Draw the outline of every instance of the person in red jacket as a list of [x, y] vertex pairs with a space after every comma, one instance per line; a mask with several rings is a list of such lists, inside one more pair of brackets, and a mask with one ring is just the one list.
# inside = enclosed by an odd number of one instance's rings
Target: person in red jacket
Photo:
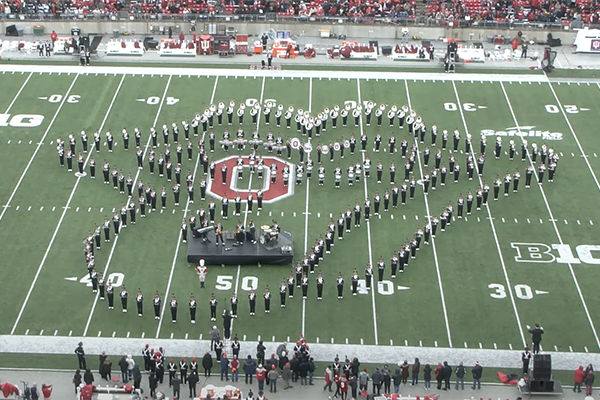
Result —
[[341, 393], [341, 400], [346, 400], [347, 396], [348, 388], [348, 382], [347, 378], [343, 375], [341, 375], [339, 379], [339, 389]]
[[336, 391], [334, 395], [335, 398], [337, 398], [339, 394], [341, 397], [341, 375], [339, 374], [335, 374], [334, 381], [336, 385]]
[[264, 369], [261, 363], [255, 371], [256, 375], [256, 378], [258, 382], [258, 387], [259, 391], [263, 391], [264, 389], [264, 383], [266, 378], [267, 372], [265, 368]]
[[326, 382], [324, 387], [323, 390], [329, 389], [329, 392], [332, 392], [333, 375], [333, 371], [331, 370], [331, 366], [327, 366], [324, 376]]
[[42, 386], [42, 391], [44, 400], [50, 400], [52, 391], [53, 389], [52, 385], [48, 385], [44, 384]]
[[586, 376], [584, 369], [583, 371], [583, 366], [579, 366], [577, 370], [575, 370], [574, 375], [574, 383], [573, 392], [578, 391], [576, 392], [581, 393], [581, 386]]

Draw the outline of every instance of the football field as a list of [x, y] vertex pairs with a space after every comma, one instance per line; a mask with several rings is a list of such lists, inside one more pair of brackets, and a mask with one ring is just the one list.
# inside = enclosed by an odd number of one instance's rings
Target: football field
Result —
[[[518, 349], [531, 339], [525, 325], [541, 324], [545, 328], [544, 350], [600, 353], [599, 239], [595, 236], [600, 225], [597, 128], [600, 123], [600, 85], [590, 82], [550, 82], [545, 75], [452, 75], [384, 72], [264, 71], [89, 67], [5, 66], [0, 75], [0, 133], [1, 203], [0, 220], [3, 317], [0, 321], [0, 334], [21, 335], [196, 339], [210, 331], [209, 298], [214, 292], [220, 315], [235, 290], [240, 296], [239, 314], [232, 329], [240, 338], [284, 341], [303, 333], [310, 342], [358, 345], [365, 344], [451, 348]], [[183, 138], [182, 120], [190, 120], [214, 103], [247, 104], [243, 125], [247, 139], [255, 128], [249, 110], [256, 101], [305, 110], [313, 116], [328, 108], [351, 106], [346, 128], [339, 117], [336, 130], [328, 119], [326, 131], [310, 139], [313, 175], [292, 188], [294, 194], [247, 214], [244, 201], [241, 216], [224, 221], [225, 230], [234, 230], [237, 218], [243, 223], [252, 218], [258, 228], [276, 219], [283, 230], [293, 232], [295, 261], [301, 258], [347, 208], [392, 190], [389, 173], [391, 163], [396, 164], [396, 186], [403, 184], [405, 159], [401, 158], [400, 143], [404, 137], [419, 150], [412, 175], [417, 182], [414, 199], [373, 216], [344, 235], [318, 265], [325, 282], [322, 302], [316, 299], [315, 275], [311, 275], [307, 300], [303, 300], [298, 290], [283, 309], [279, 305], [279, 285], [295, 266], [209, 265], [206, 288], [201, 290], [193, 265], [188, 265], [180, 230], [181, 220], [209, 203], [200, 199], [199, 181], [204, 171], [198, 157], [198, 137], [191, 136], [194, 157], [189, 161], [183, 140], [182, 181], [188, 172], [194, 175], [195, 203], [189, 203], [185, 187], [179, 206], [174, 206], [171, 181], [149, 172], [150, 127], [158, 130], [157, 158], [162, 151], [162, 126], [176, 123]], [[168, 194], [166, 209], [158, 209], [114, 237], [95, 252], [96, 268], [115, 283], [115, 311], [90, 290], [82, 243], [90, 231], [129, 200], [101, 180], [104, 160], [125, 174]], [[390, 257], [424, 225], [429, 215], [438, 217], [449, 202], [455, 207], [451, 224], [420, 248], [403, 273], [390, 277]], [[84, 154], [86, 176], [76, 177], [77, 158], [72, 172], [58, 165], [57, 140], [75, 134], [77, 153], [82, 152], [80, 131], [88, 134], [90, 150], [94, 131], [102, 133], [101, 151]], [[540, 157], [521, 160], [521, 144], [524, 139], [531, 154], [532, 143], [553, 149], [559, 156], [554, 182], [536, 183]], [[389, 127], [387, 113], [392, 105], [409, 107], [419, 115], [427, 127], [424, 144], [410, 136], [407, 128]], [[461, 167], [458, 183], [449, 172], [446, 184], [424, 194], [421, 178], [433, 170], [436, 150], [440, 149], [446, 167], [452, 154]], [[457, 219], [457, 199], [486, 183], [492, 187], [488, 204]], [[484, 175], [468, 180], [465, 141], [469, 133], [477, 160], [482, 134], [487, 138]], [[317, 183], [317, 147], [347, 141], [354, 134], [358, 142], [356, 151], [321, 155], [326, 177], [322, 187]], [[257, 126], [263, 141], [270, 130], [275, 136], [309, 142], [292, 121], [290, 129], [275, 126], [274, 107], [268, 127], [261, 110]], [[493, 200], [493, 181], [520, 170], [519, 190]], [[225, 128], [235, 137], [237, 115], [232, 126], [214, 126], [217, 145], [210, 161], [249, 153], [249, 149], [224, 151], [218, 144]], [[374, 111], [368, 127], [363, 111], [356, 127], [352, 115], [356, 105], [385, 105], [382, 125], [378, 128]], [[363, 163], [367, 157], [372, 161], [371, 177], [348, 185], [346, 168]], [[142, 133], [144, 169], [138, 171], [133, 134], [136, 125]], [[191, 325], [187, 305], [191, 293], [199, 301], [197, 323]], [[172, 324], [167, 301], [173, 293], [179, 301], [179, 318]], [[122, 313], [117, 291], [124, 285], [129, 292], [129, 313]], [[163, 299], [160, 319], [156, 321], [150, 302], [156, 290]], [[373, 264], [375, 284], [371, 291], [364, 289], [364, 268]], [[268, 285], [274, 295], [270, 314], [265, 314], [261, 295]], [[248, 174], [236, 185], [257, 190], [264, 185]], [[134, 297], [139, 288], [145, 296], [143, 317], [137, 317]], [[248, 291], [259, 293], [256, 316], [249, 317]], [[355, 267], [361, 279], [357, 297], [350, 293], [350, 277]], [[340, 273], [345, 277], [344, 299], [337, 299], [336, 279]], [[525, 188], [525, 169], [530, 163], [536, 168], [530, 188]], [[289, 161], [285, 150], [279, 160], [298, 165], [300, 152], [293, 150]], [[109, 154], [105, 141], [107, 130], [115, 135], [115, 150]], [[121, 132], [125, 127], [131, 136], [129, 152], [123, 149]], [[343, 173], [339, 190], [335, 188], [333, 170], [338, 164]], [[384, 280], [377, 282], [377, 261], [385, 260]], [[503, 146], [498, 160], [494, 156], [495, 138], [501, 138]], [[97, 179], [90, 179], [88, 163], [94, 156]], [[373, 141], [378, 131], [383, 136], [380, 151], [376, 153]], [[454, 130], [461, 134], [457, 152], [452, 152]], [[389, 154], [388, 138], [394, 134], [397, 152]], [[431, 127], [436, 124], [439, 131], [435, 147], [431, 142]], [[442, 129], [449, 131], [448, 147], [442, 151]], [[513, 161], [507, 156], [511, 139], [517, 149]], [[362, 133], [369, 137], [365, 152], [359, 151]], [[221, 185], [219, 169], [212, 186], [217, 195]], [[381, 184], [375, 178], [378, 161], [383, 165]], [[261, 146], [258, 153], [265, 157], [277, 157]], [[423, 152], [427, 146], [432, 154], [426, 166]]]

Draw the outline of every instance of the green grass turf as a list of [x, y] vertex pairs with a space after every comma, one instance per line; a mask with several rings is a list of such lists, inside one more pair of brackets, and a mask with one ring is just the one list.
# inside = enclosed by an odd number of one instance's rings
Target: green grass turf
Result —
[[[592, 321], [600, 319], [594, 265], [517, 263], [511, 243], [524, 242], [583, 244], [593, 244], [597, 211], [588, 206], [598, 190], [562, 113], [548, 113], [545, 106], [558, 104], [548, 84], [504, 83], [359, 80], [186, 77], [80, 75], [68, 95], [81, 94], [79, 103], [64, 103], [2, 221], [5, 245], [0, 248], [4, 272], [10, 271], [11, 283], [0, 294], [0, 300], [16, 304], [6, 310], [0, 325], [1, 333], [10, 333], [39, 266], [43, 266], [14, 333], [80, 334], [125, 337], [196, 337], [208, 334], [208, 298], [215, 292], [221, 312], [234, 289], [240, 296], [239, 315], [232, 330], [240, 336], [285, 339], [304, 331], [310, 341], [358, 344], [401, 344], [435, 346], [500, 348], [519, 347], [524, 324], [540, 322], [551, 335], [545, 342], [550, 348], [599, 351], [581, 300], [585, 300]], [[178, 241], [179, 225], [187, 205], [185, 192], [178, 208], [172, 206], [171, 183], [144, 168], [139, 178], [159, 190], [165, 185], [168, 193], [167, 210], [151, 214], [123, 232], [116, 245], [104, 243], [96, 257], [99, 270], [124, 275], [124, 284], [130, 292], [130, 314], [107, 310], [106, 302], [95, 302], [89, 288], [77, 281], [85, 275], [81, 243], [87, 232], [126, 199], [99, 179], [82, 178], [69, 203], [70, 209], [61, 217], [75, 184], [75, 178], [58, 165], [54, 141], [85, 129], [90, 136], [102, 123], [118, 86], [121, 85], [101, 133], [111, 129], [117, 141], [114, 153], [93, 154], [99, 165], [104, 159], [133, 177], [137, 172], [134, 151], [123, 151], [120, 130], [141, 127], [144, 145], [155, 119], [157, 127], [190, 118], [212, 102], [274, 99], [279, 103], [315, 112], [349, 100], [412, 106], [431, 125], [462, 132], [461, 151], [467, 129], [473, 136], [473, 148], [478, 149], [481, 129], [503, 130], [517, 125], [563, 133], [563, 140], [547, 143], [562, 154], [556, 183], [524, 190], [524, 162], [492, 159], [494, 137], [489, 137], [484, 181], [519, 168], [523, 176], [519, 193], [490, 204], [491, 224], [485, 209], [462, 221], [457, 220], [435, 239], [435, 246], [423, 246], [404, 274], [392, 281], [389, 276], [389, 257], [423, 222], [428, 212], [435, 215], [450, 201], [478, 186], [479, 180], [466, 181], [465, 154], [455, 155], [462, 167], [460, 183], [449, 182], [428, 195], [426, 205], [421, 187], [407, 206], [385, 212], [345, 236], [319, 266], [326, 281], [323, 302], [317, 302], [313, 275], [306, 304], [297, 296], [282, 310], [275, 295], [271, 314], [264, 314], [259, 300], [256, 317], [248, 318], [247, 290], [254, 288], [260, 295], [268, 285], [276, 295], [279, 282], [289, 274], [290, 266], [210, 266], [206, 289], [200, 289], [194, 273], [185, 260], [186, 246]], [[372, 127], [362, 127], [369, 137], [366, 155], [376, 164], [381, 158], [385, 173], [381, 185], [373, 179], [349, 187], [344, 177], [340, 190], [333, 189], [333, 167], [338, 164], [343, 170], [362, 159], [360, 152], [331, 162], [324, 156], [327, 174], [325, 187], [318, 186], [315, 179], [295, 187], [295, 195], [251, 215], [258, 227], [276, 218], [283, 228], [293, 232], [296, 259], [309, 250], [317, 237], [324, 234], [331, 215], [334, 219], [348, 207], [391, 188], [387, 170], [392, 159], [397, 165], [397, 182], [404, 176], [401, 156], [373, 152], [372, 139], [379, 129], [386, 143], [391, 132], [399, 141], [408, 133], [385, 125], [378, 129], [372, 119]], [[4, 128], [0, 142], [5, 176], [1, 184], [5, 204], [60, 104], [38, 99], [56, 94], [66, 95], [75, 75], [33, 75], [9, 112], [43, 114], [45, 119], [39, 128]], [[598, 167], [593, 135], [600, 98], [597, 85], [553, 85], [561, 103], [591, 109], [567, 115], [593, 171]], [[348, 284], [354, 267], [362, 277], [366, 262], [376, 263], [380, 256], [386, 261], [385, 294], [350, 296]], [[171, 325], [168, 314], [160, 326], [151, 316], [150, 299], [155, 290], [165, 299], [173, 292], [180, 301], [180, 322]], [[327, 132], [312, 140], [313, 146], [348, 139], [353, 132], [358, 139], [361, 131], [350, 117], [348, 127], [342, 128], [340, 118], [334, 131], [329, 120]], [[16, 94], [28, 75], [0, 75], [10, 97]], [[192, 292], [199, 302], [199, 325], [189, 325], [186, 302]], [[275, 128], [273, 115], [269, 128], [260, 120], [261, 135], [270, 130], [284, 138], [301, 137], [294, 129]], [[146, 296], [145, 317], [135, 316], [133, 296], [139, 287]], [[334, 281], [340, 271], [346, 279], [345, 300], [337, 300]], [[164, 95], [180, 99], [175, 105], [147, 104], [147, 99]], [[515, 295], [514, 309], [509, 295], [500, 299], [490, 296], [499, 285]], [[516, 296], [525, 287], [547, 292], [525, 300]], [[196, 182], [202, 170], [184, 157], [182, 171], [196, 173]], [[465, 103], [488, 107], [469, 111], [445, 111]], [[246, 174], [239, 187], [258, 187], [258, 180]], [[219, 148], [209, 156], [214, 159], [238, 154], [235, 149], [226, 154]], [[246, 114], [243, 129], [252, 131], [251, 118]], [[559, 235], [550, 221], [546, 200], [556, 222]], [[197, 200], [187, 211], [195, 212], [203, 203]], [[231, 230], [237, 218], [230, 218], [225, 227]], [[0, 107], [6, 108], [11, 100], [3, 99]], [[214, 127], [218, 139], [224, 128]], [[422, 177], [417, 163], [414, 177]]]

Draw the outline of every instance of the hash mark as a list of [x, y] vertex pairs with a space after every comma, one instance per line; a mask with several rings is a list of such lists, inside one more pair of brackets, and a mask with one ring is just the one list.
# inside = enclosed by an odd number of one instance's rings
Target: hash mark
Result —
[[405, 340], [405, 346], [408, 347], [408, 340]]
[[202, 340], [203, 334], [200, 334], [199, 340]]
[[586, 353], [588, 353], [588, 349], [585, 345], [584, 348], [584, 349]]
[[438, 345], [438, 342], [436, 341], [434, 341], [434, 345], [437, 349]]
[[570, 353], [571, 352], [573, 352], [572, 346], [569, 346]]
[[187, 341], [188, 337], [188, 333], [185, 334], [185, 338]]
[[53, 206], [52, 211], [55, 211], [56, 207], [54, 207]]
[[320, 213], [317, 213], [317, 217], [320, 218]]
[[296, 217], [296, 212], [293, 212], [293, 217]]
[[88, 209], [88, 212], [91, 212], [92, 208], [90, 206]]
[[41, 206], [40, 209], [40, 211], [43, 211], [43, 208], [45, 207]]
[[505, 223], [505, 219], [503, 216], [502, 221], [504, 223]]
[[468, 348], [467, 343], [468, 342], [464, 342], [464, 347], [467, 348]]
[[58, 332], [58, 330], [55, 330], [54, 335], [55, 336], [57, 336]]
[[539, 219], [541, 225], [542, 223], [543, 225], [543, 220], [541, 219]]
[[477, 221], [480, 222], [480, 218], [478, 217], [477, 216]]
[[246, 335], [243, 336], [243, 341], [246, 341]]
[[29, 206], [28, 210], [29, 212], [32, 208], [32, 206]]
[[406, 220], [406, 215], [403, 215], [403, 219]]
[[479, 348], [482, 349], [483, 347], [482, 348], [482, 343], [479, 343]]
[[364, 343], [363, 338], [360, 339], [360, 344], [363, 345]]
[[76, 212], [78, 212], [80, 208], [81, 207], [77, 207], [76, 210]]
[[171, 339], [173, 339], [174, 335], [174, 333], [171, 333], [170, 338]]
[[42, 336], [43, 335], [44, 329], [41, 330], [39, 335]]
[[25, 335], [28, 335], [29, 331], [29, 330], [28, 328], [25, 332]]
[[580, 221], [578, 220], [577, 219], [577, 224], [580, 225], [581, 225]]
[[527, 223], [530, 223], [530, 219], [528, 217], [527, 219]]
[[112, 337], [114, 338], [116, 335], [116, 331], [113, 331]]
[[20, 206], [18, 206], [14, 209], [17, 211], [19, 210]]
[[127, 332], [126, 338], [129, 338], [130, 336], [130, 332]]
[[331, 338], [331, 344], [334, 344], [334, 338]]
[[563, 223], [568, 224], [568, 221], [566, 220], [563, 221], [565, 222]]
[[393, 341], [394, 340], [390, 339], [390, 346], [391, 346], [395, 345], [393, 343]]
[[594, 226], [593, 225], [593, 221], [591, 220], [590, 220], [590, 225]]
[[275, 336], [272, 336], [272, 342], [275, 342]]
[[513, 345], [509, 343], [509, 349], [512, 350], [513, 350], [512, 346]]
[[517, 218], [514, 219], [515, 223], [519, 223], [518, 222]]
[[392, 214], [390, 214], [390, 218], [393, 220], [394, 219], [394, 215]]
[[101, 333], [103, 332], [99, 331], [97, 337], [101, 337]]
[[493, 345], [495, 350], [497, 350], [497, 345], [495, 342]]
[[71, 337], [72, 336], [72, 332], [74, 331], [70, 330], [68, 336]]
[[316, 338], [316, 342], [318, 345], [319, 341], [319, 337]]
[[269, 215], [270, 218], [272, 216], [272, 212], [270, 210]]
[[284, 212], [282, 210], [281, 215], [282, 218], [284, 216]]
[[345, 343], [348, 344], [349, 344], [348, 338], [345, 338]]

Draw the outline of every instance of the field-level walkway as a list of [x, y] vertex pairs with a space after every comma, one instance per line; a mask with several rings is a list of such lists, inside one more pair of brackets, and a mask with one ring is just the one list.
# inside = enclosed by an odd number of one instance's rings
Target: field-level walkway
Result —
[[[333, 361], [336, 356], [343, 360], [347, 356], [351, 358], [356, 356], [363, 363], [378, 363], [386, 362], [395, 363], [401, 360], [413, 360], [418, 357], [423, 365], [428, 363], [437, 365], [438, 362], [448, 361], [451, 366], [463, 362], [467, 365], [473, 365], [477, 360], [482, 366], [501, 368], [517, 368], [520, 364], [521, 349], [507, 350], [421, 347], [358, 345], [352, 345], [325, 343], [310, 343], [311, 354], [316, 361]], [[87, 355], [98, 355], [105, 351], [114, 354], [139, 354], [142, 348], [147, 344], [154, 348], [162, 346], [168, 351], [168, 357], [202, 357], [210, 348], [210, 340], [196, 340], [124, 338], [108, 338], [48, 336], [0, 335], [0, 347], [8, 352], [29, 353], [39, 353], [42, 348], [46, 354], [72, 354], [78, 343], [82, 340]], [[552, 356], [552, 368], [559, 370], [574, 370], [584, 362], [600, 366], [600, 353], [549, 352]], [[245, 358], [247, 354], [255, 355], [257, 341], [243, 341], [241, 347], [241, 355]], [[280, 343], [265, 340], [264, 344], [267, 348], [266, 354], [274, 353]], [[289, 345], [291, 351], [293, 343]]]

